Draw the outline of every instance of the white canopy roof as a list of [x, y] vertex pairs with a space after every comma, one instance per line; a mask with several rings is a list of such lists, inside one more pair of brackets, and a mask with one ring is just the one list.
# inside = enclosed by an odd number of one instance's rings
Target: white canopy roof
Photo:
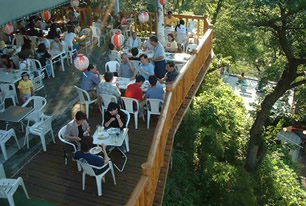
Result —
[[68, 0], [0, 0], [0, 26], [12, 22], [21, 18], [25, 16], [28, 16], [34, 13], [37, 13], [44, 10], [49, 9], [55, 8], [59, 6], [67, 3], [71, 1]]

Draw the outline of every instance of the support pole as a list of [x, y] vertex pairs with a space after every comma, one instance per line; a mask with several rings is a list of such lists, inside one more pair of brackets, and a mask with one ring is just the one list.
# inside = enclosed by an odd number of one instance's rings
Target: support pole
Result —
[[120, 7], [119, 0], [115, 0], [115, 9], [114, 7], [115, 14], [118, 14], [120, 11]]
[[161, 42], [159, 43], [164, 43], [165, 40], [164, 35], [164, 16], [163, 7], [160, 3], [160, 0], [157, 0], [157, 8], [156, 12], [157, 16], [157, 34], [158, 40]]

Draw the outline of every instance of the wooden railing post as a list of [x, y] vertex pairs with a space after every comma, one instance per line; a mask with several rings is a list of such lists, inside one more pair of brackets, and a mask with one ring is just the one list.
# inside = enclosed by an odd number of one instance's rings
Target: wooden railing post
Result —
[[206, 15], [204, 15], [204, 32], [203, 37], [207, 31], [209, 27], [208, 26], [209, 22], [208, 24], [208, 16]]

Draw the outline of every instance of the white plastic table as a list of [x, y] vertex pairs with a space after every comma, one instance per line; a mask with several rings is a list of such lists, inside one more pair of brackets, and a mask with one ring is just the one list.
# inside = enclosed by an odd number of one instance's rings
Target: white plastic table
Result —
[[7, 130], [9, 122], [18, 123], [20, 122], [26, 117], [34, 111], [34, 108], [30, 107], [12, 106], [11, 106], [3, 112], [0, 113], [0, 120], [5, 121], [6, 123], [6, 130]]
[[21, 80], [21, 75], [23, 71], [16, 69], [14, 69], [9, 72], [5, 72], [3, 68], [0, 68], [0, 83], [2, 83], [9, 84], [13, 89], [15, 96], [16, 102], [19, 103], [17, 96], [17, 94], [15, 84], [19, 81]]
[[[104, 144], [108, 146], [113, 146], [117, 148], [123, 156], [124, 157], [124, 161], [123, 165], [121, 169], [115, 164], [114, 165], [119, 172], [122, 172], [124, 169], [127, 162], [127, 155], [120, 149], [120, 145], [121, 147], [124, 141], [125, 143], [127, 152], [129, 152], [129, 145], [128, 132], [128, 128], [122, 128], [124, 129], [115, 128], [119, 130], [119, 134], [118, 136], [115, 134], [108, 134], [110, 135], [106, 138], [99, 138], [99, 135], [103, 132], [107, 132], [108, 129], [105, 129], [105, 128], [101, 126], [100, 132], [97, 128], [93, 136], [93, 144], [101, 145]], [[112, 129], [114, 128], [109, 128]]]

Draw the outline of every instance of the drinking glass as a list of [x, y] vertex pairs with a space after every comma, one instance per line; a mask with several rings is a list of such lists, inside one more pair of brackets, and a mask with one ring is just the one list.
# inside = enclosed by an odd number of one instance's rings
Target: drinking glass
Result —
[[100, 133], [102, 132], [102, 126], [101, 125], [97, 125], [96, 128], [97, 128], [97, 132]]

